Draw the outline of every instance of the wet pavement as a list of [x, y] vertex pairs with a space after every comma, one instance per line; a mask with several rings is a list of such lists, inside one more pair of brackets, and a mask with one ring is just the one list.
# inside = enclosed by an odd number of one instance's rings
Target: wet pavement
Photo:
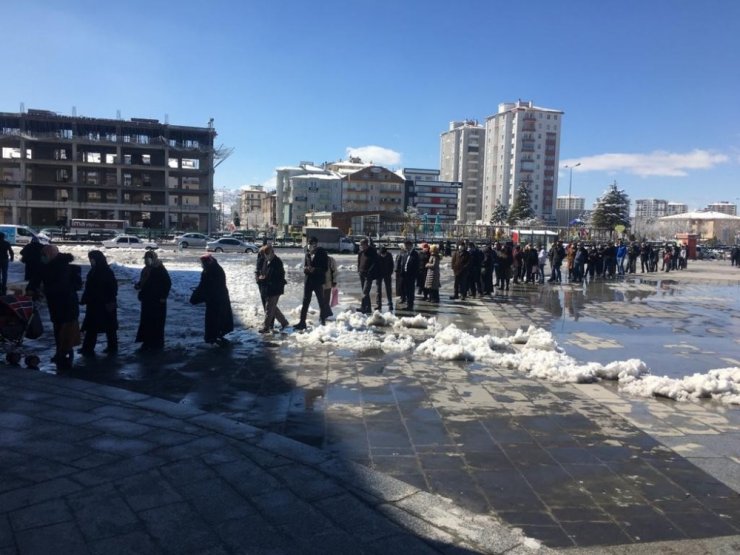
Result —
[[[516, 371], [457, 361], [445, 362], [377, 351], [358, 352], [324, 345], [299, 345], [288, 336], [263, 337], [246, 330], [226, 349], [203, 348], [186, 357], [172, 349], [150, 360], [125, 353], [118, 359], [85, 360], [73, 371], [76, 377], [137, 391], [228, 417], [299, 441], [379, 471], [425, 491], [441, 495], [476, 513], [493, 513], [551, 547], [583, 547], [740, 535], [740, 410], [711, 403], [679, 403], [656, 399], [624, 399], [612, 385], [555, 384], [533, 380]], [[443, 301], [440, 307], [418, 301], [416, 311], [474, 332], [507, 335], [532, 323], [550, 329], [570, 354], [586, 361], [655, 357], [653, 368], [681, 374], [738, 363], [737, 283], [709, 284], [634, 281], [590, 284], [584, 289], [571, 286], [513, 286], [509, 294], [464, 303]], [[342, 287], [347, 299], [358, 295], [351, 270], [342, 274]], [[445, 274], [443, 289], [449, 290], [449, 274]]]

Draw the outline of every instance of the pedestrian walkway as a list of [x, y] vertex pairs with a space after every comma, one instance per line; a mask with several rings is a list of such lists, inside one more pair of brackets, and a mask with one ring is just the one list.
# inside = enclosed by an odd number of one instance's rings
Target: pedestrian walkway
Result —
[[215, 553], [325, 554], [342, 553], [545, 553], [549, 550], [490, 516], [474, 514], [446, 500], [384, 475], [291, 440], [184, 405], [84, 381], [25, 370], [3, 368], [0, 399], [0, 554], [18, 554]]

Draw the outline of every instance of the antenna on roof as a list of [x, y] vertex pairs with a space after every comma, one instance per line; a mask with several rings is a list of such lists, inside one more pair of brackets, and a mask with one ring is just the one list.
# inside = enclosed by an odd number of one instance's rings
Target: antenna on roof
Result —
[[21, 102], [20, 105], [20, 114], [25, 113], [25, 106], [24, 102]]

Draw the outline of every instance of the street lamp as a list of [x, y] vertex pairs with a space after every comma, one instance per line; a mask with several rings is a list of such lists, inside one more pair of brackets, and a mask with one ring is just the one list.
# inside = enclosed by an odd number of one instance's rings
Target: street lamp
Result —
[[573, 169], [576, 167], [581, 166], [581, 162], [571, 166], [565, 165], [564, 168], [570, 170], [569, 183], [569, 190], [567, 208], [567, 217], [568, 235], [570, 240], [571, 211], [572, 195], [572, 185]]

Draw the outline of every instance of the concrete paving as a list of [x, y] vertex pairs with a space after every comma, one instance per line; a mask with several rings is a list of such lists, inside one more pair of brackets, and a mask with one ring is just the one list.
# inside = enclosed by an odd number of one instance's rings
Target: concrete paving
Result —
[[546, 549], [492, 516], [472, 513], [443, 498], [303, 444], [187, 406], [84, 381], [26, 370], [4, 369], [0, 393], [0, 554], [113, 553], [263, 553], [267, 554], [342, 553], [547, 553]]

